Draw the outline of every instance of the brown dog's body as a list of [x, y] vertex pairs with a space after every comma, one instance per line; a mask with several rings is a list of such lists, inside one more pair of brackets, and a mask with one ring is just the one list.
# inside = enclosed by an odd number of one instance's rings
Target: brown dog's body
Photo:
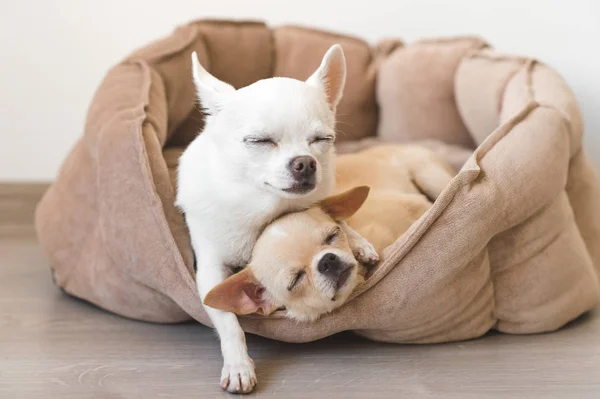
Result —
[[209, 292], [205, 300], [206, 305], [238, 314], [260, 313], [268, 314], [280, 307], [286, 307], [288, 317], [300, 320], [313, 320], [343, 304], [363, 278], [361, 271], [343, 228], [345, 222], [372, 243], [378, 252], [390, 245], [426, 212], [454, 175], [451, 167], [431, 151], [415, 146], [388, 145], [375, 147], [358, 153], [339, 156], [336, 163], [337, 194], [327, 198], [305, 211], [286, 214], [267, 226], [255, 244], [251, 262], [244, 270], [230, 277]]
[[431, 200], [435, 200], [454, 175], [453, 169], [435, 154], [421, 147], [413, 146], [388, 145], [375, 147], [357, 153], [338, 156], [336, 167], [336, 193], [342, 193], [358, 186], [370, 186], [369, 197], [360, 209], [346, 222], [373, 244], [378, 253], [391, 244], [407, 230], [431, 205]]

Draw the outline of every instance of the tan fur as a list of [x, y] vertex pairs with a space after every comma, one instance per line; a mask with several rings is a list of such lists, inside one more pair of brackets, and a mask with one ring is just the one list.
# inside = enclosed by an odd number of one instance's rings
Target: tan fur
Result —
[[[324, 243], [325, 236], [344, 220], [355, 230], [373, 244], [378, 253], [391, 244], [431, 207], [430, 199], [436, 199], [454, 175], [451, 167], [429, 150], [415, 146], [388, 145], [375, 147], [358, 153], [342, 155], [337, 158], [336, 171], [337, 184], [335, 195], [305, 211], [288, 214], [272, 222], [264, 231], [255, 245], [248, 273], [249, 278], [260, 283], [266, 289], [261, 302], [256, 304], [257, 311], [285, 306], [289, 317], [301, 320], [313, 320], [343, 304], [362, 279], [363, 269], [359, 267], [348, 244], [348, 240], [342, 229], [336, 239], [328, 245]], [[316, 269], [321, 257], [331, 252], [352, 267], [352, 273], [345, 285], [338, 290]], [[218, 293], [207, 297], [206, 305], [231, 309], [231, 305], [222, 302], [237, 296], [231, 290], [234, 285], [225, 282], [213, 289]], [[300, 271], [305, 273], [302, 282], [292, 290], [287, 290], [290, 283]], [[220, 303], [210, 303], [210, 298], [222, 298]], [[370, 193], [363, 186], [370, 186]]]
[[451, 167], [441, 158], [434, 153], [422, 147], [407, 145], [387, 145], [374, 147], [361, 152], [339, 156], [336, 165], [336, 192], [342, 192], [356, 186], [368, 185], [371, 189], [368, 199], [355, 215], [348, 220], [348, 224], [371, 242], [379, 254], [386, 247], [390, 245], [412, 225], [431, 205], [430, 199], [435, 200], [454, 175]]

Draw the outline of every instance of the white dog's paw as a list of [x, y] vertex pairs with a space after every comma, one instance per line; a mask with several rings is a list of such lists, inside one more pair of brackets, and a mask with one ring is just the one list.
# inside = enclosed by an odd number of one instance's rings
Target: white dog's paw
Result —
[[236, 364], [225, 364], [222, 370], [220, 385], [223, 389], [231, 393], [250, 393], [254, 388], [257, 383], [257, 380], [255, 372], [255, 368], [252, 360], [249, 357], [247, 362]]
[[376, 251], [373, 245], [364, 238], [359, 236], [355, 237], [351, 246], [353, 250], [355, 258], [362, 264], [366, 266], [374, 266], [379, 260], [379, 256]]

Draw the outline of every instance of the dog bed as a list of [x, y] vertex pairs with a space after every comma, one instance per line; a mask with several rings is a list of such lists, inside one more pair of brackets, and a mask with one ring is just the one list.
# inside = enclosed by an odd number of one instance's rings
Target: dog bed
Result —
[[377, 142], [426, 140], [461, 169], [431, 209], [384, 253], [383, 260], [345, 306], [313, 323], [299, 324], [277, 313], [270, 317], [241, 317], [241, 324], [247, 332], [285, 341], [304, 342], [349, 329], [373, 340], [410, 343], [442, 342], [477, 337], [492, 329], [508, 333], [536, 333], [555, 330], [594, 307], [599, 301], [600, 249], [600, 187], [596, 174], [582, 150], [582, 119], [575, 98], [563, 80], [554, 70], [529, 58], [501, 54], [476, 37], [421, 41], [405, 46], [400, 40], [386, 40], [373, 47], [356, 38], [296, 27], [270, 28], [261, 23], [197, 21], [178, 28], [173, 34], [132, 54], [109, 71], [90, 105], [84, 133], [64, 163], [58, 177], [37, 207], [36, 226], [58, 286], [68, 293], [128, 318], [171, 324], [193, 319], [210, 326], [197, 294], [193, 270], [194, 259], [184, 219], [174, 206], [176, 158], [202, 127], [202, 117], [195, 105], [189, 54], [194, 50], [211, 73], [238, 88], [274, 75], [306, 79], [331, 44], [341, 43], [348, 61], [348, 82], [338, 111], [339, 151], [351, 151]]

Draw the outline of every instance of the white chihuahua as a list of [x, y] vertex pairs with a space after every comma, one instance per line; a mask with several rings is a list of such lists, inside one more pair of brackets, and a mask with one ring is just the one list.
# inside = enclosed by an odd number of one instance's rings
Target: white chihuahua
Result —
[[[195, 53], [192, 57], [193, 76], [200, 102], [206, 113], [206, 123], [203, 131], [186, 149], [179, 160], [177, 204], [185, 214], [197, 260], [196, 278], [199, 294], [203, 302], [208, 292], [231, 274], [234, 268], [243, 267], [249, 262], [254, 245], [263, 228], [272, 220], [284, 213], [307, 208], [331, 194], [335, 188], [334, 148], [336, 107], [341, 99], [346, 77], [345, 57], [340, 46], [336, 45], [329, 49], [317, 71], [305, 82], [287, 78], [273, 78], [262, 80], [238, 90], [210, 75], [200, 64]], [[229, 392], [246, 393], [251, 391], [257, 382], [253, 362], [248, 355], [244, 333], [235, 315], [205, 306], [206, 311], [219, 335], [224, 363], [221, 378], [221, 387]], [[374, 263], [379, 259], [373, 247], [356, 232], [345, 225], [351, 247], [360, 263]]]

